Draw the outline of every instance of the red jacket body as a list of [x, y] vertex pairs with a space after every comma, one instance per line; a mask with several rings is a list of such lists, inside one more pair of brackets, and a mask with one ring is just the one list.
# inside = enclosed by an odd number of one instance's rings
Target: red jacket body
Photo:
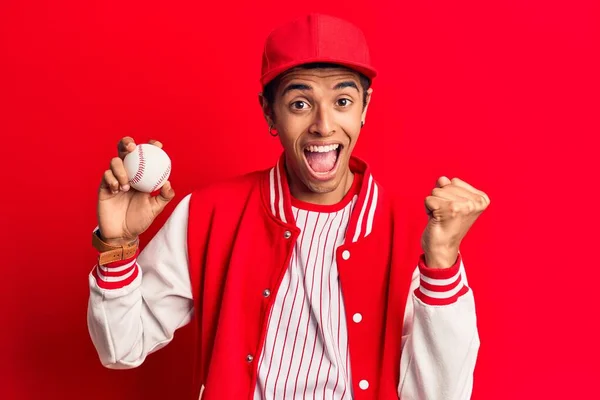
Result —
[[[299, 233], [292, 216], [289, 190], [281, 159], [276, 168], [253, 173], [192, 193], [189, 212], [188, 239], [189, 268], [194, 302], [194, 320], [197, 338], [196, 342], [195, 399], [204, 385], [203, 400], [252, 399], [256, 382], [257, 366], [267, 329], [267, 321]], [[401, 341], [405, 307], [412, 274], [420, 258], [420, 230], [408, 206], [392, 198], [373, 179], [366, 164], [352, 157], [350, 166], [357, 179], [362, 179], [357, 203], [351, 216], [344, 244], [335, 251], [346, 313], [354, 399], [397, 399], [400, 372]], [[367, 390], [360, 389], [357, 383], [362, 380], [370, 382]], [[363, 317], [361, 323], [354, 323], [352, 316], [359, 312]], [[263, 297], [264, 289], [269, 289], [274, 295]]]

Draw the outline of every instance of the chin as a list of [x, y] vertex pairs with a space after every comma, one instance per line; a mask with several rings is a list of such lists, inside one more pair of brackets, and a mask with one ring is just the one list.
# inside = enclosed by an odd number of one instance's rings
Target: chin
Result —
[[303, 182], [306, 187], [313, 193], [324, 194], [329, 193], [334, 191], [338, 188], [340, 181], [339, 179], [329, 182], [316, 182], [308, 180]]

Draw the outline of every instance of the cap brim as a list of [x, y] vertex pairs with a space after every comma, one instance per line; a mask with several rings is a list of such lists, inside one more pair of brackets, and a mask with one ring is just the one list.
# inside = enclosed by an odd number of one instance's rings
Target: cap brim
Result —
[[261, 77], [260, 82], [263, 87], [278, 76], [288, 70], [305, 64], [316, 63], [328, 63], [340, 65], [354, 70], [366, 76], [371, 80], [376, 77], [377, 71], [371, 66], [364, 64], [353, 62], [349, 62], [337, 59], [331, 59], [319, 57], [307, 59], [297, 61], [299, 60], [286, 64], [284, 64], [276, 68], [272, 69]]

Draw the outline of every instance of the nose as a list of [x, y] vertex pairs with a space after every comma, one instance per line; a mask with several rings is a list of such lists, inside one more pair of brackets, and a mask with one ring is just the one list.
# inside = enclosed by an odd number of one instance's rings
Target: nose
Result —
[[333, 112], [333, 110], [329, 110], [325, 107], [318, 107], [318, 111], [314, 113], [314, 120], [309, 129], [309, 132], [312, 134], [324, 137], [328, 137], [332, 135], [336, 132], [335, 123], [335, 118]]

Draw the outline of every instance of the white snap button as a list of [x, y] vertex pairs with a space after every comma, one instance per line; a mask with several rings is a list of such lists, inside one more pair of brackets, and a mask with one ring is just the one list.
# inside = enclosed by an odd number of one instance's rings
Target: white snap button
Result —
[[364, 390], [368, 389], [369, 385], [369, 382], [366, 380], [361, 380], [359, 383], [359, 385], [360, 389]]
[[342, 253], [342, 257], [344, 260], [348, 260], [350, 257], [350, 252], [348, 250], [344, 250]]
[[362, 320], [362, 315], [359, 313], [355, 313], [353, 316], [353, 321], [356, 323], [360, 323]]
[[289, 239], [292, 235], [290, 231], [285, 231], [284, 236], [287, 239]]
[[246, 357], [246, 361], [250, 363], [251, 362], [253, 361], [254, 357], [250, 354], [249, 353]]
[[263, 296], [266, 298], [270, 296], [271, 293], [269, 289], [265, 289], [263, 292]]

